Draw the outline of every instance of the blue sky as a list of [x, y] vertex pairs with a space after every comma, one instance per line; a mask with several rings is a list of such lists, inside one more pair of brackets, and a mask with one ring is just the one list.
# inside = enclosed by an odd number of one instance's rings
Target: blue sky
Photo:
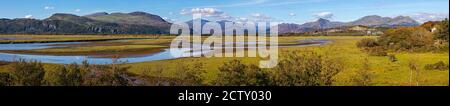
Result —
[[207, 18], [214, 20], [228, 19], [231, 20], [255, 20], [259, 19], [266, 20], [273, 20], [294, 23], [302, 23], [312, 21], [318, 18], [326, 18], [335, 21], [351, 21], [367, 15], [376, 15], [392, 17], [402, 15], [411, 16], [416, 18], [425, 19], [439, 17], [448, 17], [449, 5], [449, 0], [2, 0], [0, 7], [0, 18], [21, 18], [25, 17], [41, 19], [49, 17], [52, 13], [70, 13], [78, 15], [84, 15], [96, 12], [123, 12], [142, 11], [158, 15], [168, 20], [179, 21], [184, 21], [192, 18], [191, 13], [202, 13], [207, 14]]

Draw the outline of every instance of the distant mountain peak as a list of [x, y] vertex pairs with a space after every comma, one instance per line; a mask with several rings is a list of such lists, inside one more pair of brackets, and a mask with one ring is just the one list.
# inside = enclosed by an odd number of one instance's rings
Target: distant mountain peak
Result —
[[365, 18], [374, 17], [383, 18], [381, 16], [377, 15], [369, 15], [367, 16], [362, 17]]
[[126, 13], [122, 13], [118, 12], [114, 13], [107, 14], [109, 13], [98, 13], [90, 15], [84, 16], [86, 17], [95, 20], [104, 22], [115, 23], [123, 24], [140, 25], [145, 25], [161, 27], [159, 26], [168, 27], [170, 26], [170, 23], [166, 21], [162, 18], [159, 16], [144, 12], [136, 11], [136, 12]]
[[412, 18], [408, 16], [404, 16], [401, 15], [396, 17], [392, 18], [394, 19], [409, 19], [414, 20]]
[[57, 17], [66, 16], [75, 17], [79, 17], [77, 15], [65, 13], [56, 13], [51, 16], [49, 17]]
[[329, 22], [331, 21], [323, 18], [320, 18], [316, 21], [319, 22]]
[[98, 12], [96, 13], [91, 14], [85, 16], [87, 17], [96, 17], [100, 16], [109, 15], [109, 13], [105, 12]]
[[393, 18], [389, 17], [384, 17], [377, 15], [368, 15], [354, 21], [346, 23], [338, 22], [333, 22], [326, 19], [320, 18], [317, 20], [313, 22], [308, 22], [301, 25], [284, 23], [279, 25], [279, 33], [297, 33], [306, 32], [323, 29], [340, 27], [345, 26], [357, 26], [362, 25], [360, 26], [377, 27], [387, 27], [408, 26], [414, 26], [419, 25], [419, 23], [411, 18], [407, 16], [398, 16]]
[[145, 12], [139, 11], [135, 11], [135, 12], [128, 13], [128, 14], [133, 15], [154, 15], [152, 14], [147, 13]]
[[73, 14], [61, 13], [56, 13], [52, 15], [48, 18], [45, 20], [60, 20], [73, 21], [80, 20], [78, 19], [83, 18], [81, 17]]
[[368, 15], [370, 16], [366, 16], [352, 22], [346, 24], [350, 26], [355, 25], [360, 25], [378, 27], [387, 27], [404, 26], [413, 26], [418, 25], [418, 22], [417, 22], [409, 17], [407, 16], [398, 16], [393, 18], [389, 17], [383, 17], [376, 15]]

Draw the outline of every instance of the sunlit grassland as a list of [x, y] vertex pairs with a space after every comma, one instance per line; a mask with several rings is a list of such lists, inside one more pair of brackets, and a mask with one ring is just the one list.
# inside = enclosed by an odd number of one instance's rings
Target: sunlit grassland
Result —
[[[427, 64], [432, 64], [441, 61], [448, 63], [449, 53], [434, 53], [430, 52], [426, 53], [416, 53], [400, 52], [396, 53], [392, 52], [389, 54], [393, 54], [397, 57], [398, 61], [394, 62], [389, 61], [388, 57], [372, 56], [367, 55], [365, 52], [356, 47], [356, 42], [364, 38], [376, 38], [372, 36], [320, 36], [318, 37], [280, 37], [278, 42], [291, 42], [303, 39], [326, 39], [332, 41], [329, 44], [320, 46], [313, 46], [289, 48], [280, 48], [280, 53], [281, 59], [283, 54], [289, 51], [296, 51], [315, 52], [331, 58], [339, 58], [344, 66], [344, 70], [336, 76], [334, 85], [346, 86], [347, 85], [354, 85], [351, 78], [356, 77], [356, 72], [361, 69], [365, 59], [367, 58], [369, 62], [370, 71], [373, 77], [372, 80], [373, 85], [382, 86], [388, 85], [391, 86], [405, 86], [410, 85], [410, 76], [409, 61], [415, 61], [419, 66], [419, 85], [448, 85], [449, 76], [448, 75], [448, 70], [444, 71], [432, 70], [425, 70], [423, 67]], [[186, 58], [170, 60], [147, 62], [127, 64], [132, 67], [130, 70], [134, 73], [143, 74], [141, 73], [154, 74], [154, 76], [177, 77], [177, 71], [183, 71], [181, 70], [177, 70], [178, 67], [183, 67], [189, 64], [200, 62], [204, 63], [204, 69], [208, 72], [205, 74], [206, 82], [210, 82], [217, 77], [218, 69], [223, 63], [235, 59], [241, 60], [246, 64], [257, 64], [260, 58]], [[163, 70], [160, 74], [157, 70]]]
[[[278, 40], [281, 43], [292, 43], [304, 39], [315, 39], [330, 40], [331, 42], [325, 45], [315, 46], [280, 48], [279, 54], [281, 60], [284, 54], [290, 51], [309, 52], [315, 52], [324, 56], [341, 60], [344, 66], [344, 70], [335, 77], [335, 81], [333, 85], [340, 86], [348, 86], [355, 85], [351, 78], [356, 77], [357, 71], [361, 70], [366, 58], [369, 60], [369, 67], [373, 77], [372, 80], [373, 85], [380, 86], [407, 86], [411, 84], [410, 79], [410, 75], [409, 63], [412, 61], [418, 64], [419, 74], [419, 85], [425, 86], [448, 85], [449, 79], [449, 75], [448, 70], [443, 71], [435, 70], [425, 70], [424, 67], [427, 64], [432, 64], [441, 61], [448, 64], [449, 55], [447, 51], [438, 53], [430, 52], [413, 53], [407, 52], [388, 52], [394, 55], [399, 60], [395, 62], [391, 62], [387, 56], [370, 56], [359, 48], [356, 47], [356, 43], [363, 38], [376, 38], [376, 36], [318, 36], [316, 37], [279, 37]], [[123, 64], [130, 67], [130, 72], [138, 74], [147, 74], [151, 76], [162, 77], [169, 77], [176, 78], [180, 75], [182, 67], [186, 67], [199, 62], [203, 63], [206, 73], [201, 76], [205, 76], [205, 83], [211, 83], [217, 76], [219, 71], [218, 68], [226, 62], [236, 59], [241, 60], [245, 63], [258, 65], [260, 58], [251, 58], [247, 57], [239, 58], [224, 58], [218, 57], [210, 58], [201, 57], [197, 58], [185, 58], [147, 62], [131, 63]], [[52, 52], [69, 53], [84, 53], [95, 52], [132, 51], [137, 52], [143, 49], [167, 47], [174, 37], [172, 36], [162, 36], [157, 39], [132, 40], [121, 42], [93, 43], [80, 46], [74, 46], [70, 48], [52, 48], [39, 50], [48, 53]], [[52, 35], [47, 35], [48, 39], [56, 39], [60, 40], [69, 39], [83, 39], [83, 37], [87, 37], [87, 39], [99, 39], [105, 36], [83, 36], [73, 37], [63, 35], [63, 37], [55, 37]], [[0, 64], [0, 71], [7, 71], [7, 65]], [[45, 64], [46, 68], [54, 66], [56, 64]], [[38, 39], [45, 39], [45, 35], [41, 37]]]

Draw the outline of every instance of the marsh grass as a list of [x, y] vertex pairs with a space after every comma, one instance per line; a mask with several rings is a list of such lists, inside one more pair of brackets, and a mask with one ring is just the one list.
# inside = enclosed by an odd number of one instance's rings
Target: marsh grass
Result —
[[[433, 64], [441, 61], [445, 64], [449, 64], [449, 56], [448, 52], [409, 52], [387, 51], [389, 55], [394, 53], [397, 61], [393, 62], [388, 56], [371, 56], [356, 46], [357, 42], [362, 39], [369, 38], [376, 39], [376, 36], [319, 36], [299, 37], [295, 37], [280, 37], [278, 42], [293, 42], [304, 39], [317, 39], [330, 40], [331, 42], [325, 45], [287, 48], [279, 48], [280, 55], [288, 53], [291, 51], [313, 51], [319, 55], [325, 56], [332, 59], [340, 59], [344, 69], [333, 77], [333, 86], [352, 86], [356, 85], [352, 79], [357, 74], [359, 70], [364, 69], [364, 63], [366, 59], [370, 61], [369, 65], [371, 72], [371, 86], [410, 86], [410, 73], [409, 60], [414, 58], [416, 66], [420, 71], [417, 72], [419, 76], [416, 81], [422, 86], [448, 86], [449, 78], [448, 69], [440, 71], [436, 70], [424, 70], [424, 67], [428, 64]], [[238, 60], [247, 65], [257, 65], [260, 58], [251, 58], [247, 57], [239, 58], [207, 58], [202, 57], [198, 58], [185, 58], [147, 62], [131, 63], [121, 64], [119, 65], [129, 67], [128, 71], [133, 74], [138, 75], [146, 74], [144, 77], [151, 79], [165, 78], [166, 80], [183, 82], [180, 80], [180, 73], [184, 73], [183, 67], [191, 66], [200, 62], [202, 63], [202, 70], [206, 71], [201, 75], [202, 79], [202, 84], [212, 85], [219, 74], [219, 67], [232, 60]], [[4, 72], [11, 71], [4, 67], [8, 67], [12, 64], [8, 64], [0, 65], [0, 72]], [[51, 66], [58, 65], [44, 63], [44, 68]], [[145, 41], [133, 41], [137, 44], [147, 43]], [[165, 38], [160, 42], [168, 42], [170, 38]]]

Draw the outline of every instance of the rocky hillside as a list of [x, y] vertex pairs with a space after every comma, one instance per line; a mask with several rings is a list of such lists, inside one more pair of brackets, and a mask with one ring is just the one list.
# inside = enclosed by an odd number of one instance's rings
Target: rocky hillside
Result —
[[300, 25], [298, 24], [288, 23], [284, 23], [279, 25], [279, 33], [298, 33], [309, 32], [311, 31], [324, 29], [341, 27], [350, 26], [357, 26], [359, 25], [371, 27], [387, 27], [408, 26], [415, 26], [419, 25], [419, 23], [409, 17], [403, 16], [399, 16], [394, 18], [377, 16], [378, 15], [372, 15], [370, 16], [366, 16], [354, 21], [348, 22], [347, 23], [343, 22], [333, 22], [322, 18], [317, 20], [317, 21], [305, 23]]
[[133, 12], [131, 13], [114, 13], [110, 14], [106, 13], [98, 13], [85, 16], [79, 16], [71, 14], [58, 13], [54, 14], [48, 18], [43, 20], [31, 19], [17, 18], [19, 19], [0, 19], [0, 34], [168, 34], [171, 23], [167, 22], [157, 15], [153, 15], [148, 13], [140, 12]]

